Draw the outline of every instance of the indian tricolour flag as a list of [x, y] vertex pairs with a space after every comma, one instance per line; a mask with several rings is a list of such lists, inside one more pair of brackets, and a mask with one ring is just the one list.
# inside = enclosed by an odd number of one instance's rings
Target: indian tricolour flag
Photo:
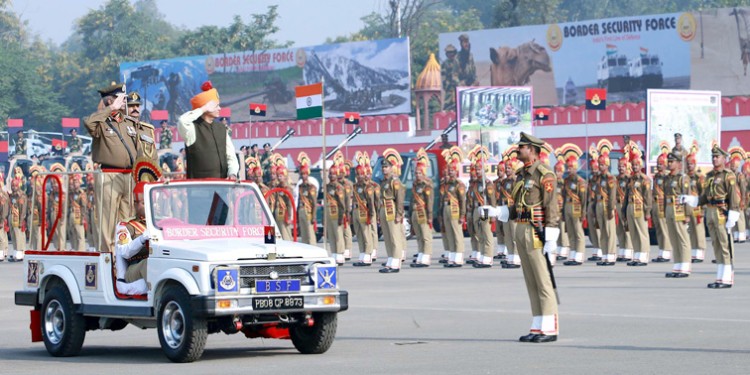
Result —
[[609, 55], [613, 55], [617, 53], [617, 46], [613, 44], [606, 44], [606, 53], [609, 57]]
[[317, 83], [315, 84], [295, 87], [297, 114], [297, 119], [306, 119], [319, 118], [323, 116], [322, 105], [322, 96], [323, 88], [322, 83]]

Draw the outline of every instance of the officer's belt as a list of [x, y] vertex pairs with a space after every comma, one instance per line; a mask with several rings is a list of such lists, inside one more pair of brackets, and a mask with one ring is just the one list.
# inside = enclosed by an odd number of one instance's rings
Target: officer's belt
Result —
[[102, 172], [107, 173], [113, 173], [128, 174], [132, 173], [132, 167], [130, 167], [124, 168], [107, 165], [102, 164], [101, 167]]

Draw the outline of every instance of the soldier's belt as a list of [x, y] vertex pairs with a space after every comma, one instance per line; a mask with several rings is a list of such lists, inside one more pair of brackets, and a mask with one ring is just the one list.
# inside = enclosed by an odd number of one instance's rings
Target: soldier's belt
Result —
[[717, 206], [719, 205], [723, 205], [727, 204], [727, 203], [726, 199], [723, 199], [719, 200], [709, 200], [708, 204], [711, 205]]
[[101, 167], [101, 171], [105, 173], [113, 173], [124, 174], [128, 174], [132, 173], [132, 168], [125, 168], [111, 167], [106, 165], [102, 165]]

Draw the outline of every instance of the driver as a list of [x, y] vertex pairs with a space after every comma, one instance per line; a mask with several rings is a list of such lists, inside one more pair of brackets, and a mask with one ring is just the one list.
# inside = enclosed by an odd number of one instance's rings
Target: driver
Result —
[[137, 162], [134, 172], [137, 182], [133, 192], [136, 216], [130, 220], [121, 222], [117, 226], [115, 232], [116, 272], [117, 279], [116, 284], [118, 292], [127, 295], [144, 294], [148, 292], [147, 277], [147, 260], [149, 253], [149, 241], [150, 235], [145, 218], [144, 189], [147, 182], [156, 181], [161, 177], [161, 172], [158, 167], [148, 162]]

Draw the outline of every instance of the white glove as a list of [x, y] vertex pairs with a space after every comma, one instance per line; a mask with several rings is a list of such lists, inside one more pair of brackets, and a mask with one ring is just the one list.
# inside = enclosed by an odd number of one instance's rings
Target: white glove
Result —
[[491, 206], [483, 206], [479, 208], [483, 209], [487, 209], [490, 217], [494, 217], [503, 222], [507, 222], [509, 218], [509, 212], [508, 207], [504, 205], [505, 206], [499, 206], [495, 207]]
[[150, 238], [150, 232], [148, 228], [147, 228], [139, 237], [142, 244], [145, 244]]
[[740, 216], [740, 212], [738, 211], [729, 210], [728, 212], [726, 225], [725, 226], [727, 230], [731, 233], [731, 231], [737, 222]]
[[560, 233], [560, 229], [551, 227], [545, 227], [545, 242], [543, 248], [544, 254], [550, 254], [554, 252], [557, 248], [557, 241], [559, 237]]
[[695, 209], [698, 205], [698, 198], [697, 196], [687, 195], [681, 195], [680, 198], [680, 202], [684, 204], [687, 204]]

